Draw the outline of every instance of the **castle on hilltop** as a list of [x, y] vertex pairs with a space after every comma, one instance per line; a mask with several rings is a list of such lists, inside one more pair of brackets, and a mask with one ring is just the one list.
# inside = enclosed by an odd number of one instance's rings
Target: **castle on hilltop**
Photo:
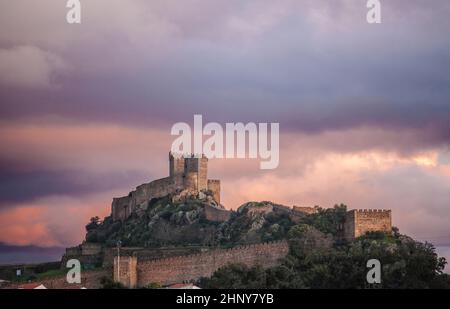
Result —
[[[242, 263], [248, 266], [260, 265], [265, 268], [274, 266], [289, 253], [289, 242], [285, 239], [278, 242], [245, 244], [229, 249], [207, 246], [181, 246], [152, 248], [138, 247], [122, 247], [117, 257], [118, 249], [109, 247], [102, 243], [85, 241], [81, 245], [67, 249], [62, 261], [63, 268], [67, 260], [76, 258], [86, 265], [101, 264], [103, 268], [110, 270], [109, 276], [127, 287], [142, 287], [154, 283], [165, 285], [182, 282], [192, 282], [211, 275], [218, 269], [230, 263]], [[151, 204], [152, 199], [170, 196], [172, 202], [191, 196], [201, 199], [206, 221], [227, 222], [233, 218], [232, 211], [226, 210], [220, 203], [220, 181], [208, 179], [208, 160], [205, 156], [183, 155], [175, 155], [169, 152], [169, 176], [139, 186], [126, 196], [112, 199], [112, 220], [116, 222], [123, 221]], [[335, 239], [341, 241], [352, 241], [368, 232], [392, 233], [392, 223], [391, 210], [367, 209], [348, 210], [342, 221], [338, 223]], [[234, 213], [254, 218], [272, 213], [283, 215], [282, 219], [287, 217], [295, 224], [302, 223], [305, 216], [321, 216], [323, 210], [317, 206], [313, 207], [297, 206], [290, 207], [269, 202], [250, 202], [241, 206], [245, 211]]]
[[133, 191], [126, 196], [118, 198], [114, 198], [111, 207], [112, 213], [112, 217], [114, 221], [124, 220], [128, 218], [138, 206], [149, 201], [154, 198], [160, 198], [170, 194], [182, 191], [186, 191], [195, 195], [203, 191], [209, 191], [216, 203], [220, 204], [220, 180], [212, 180], [207, 178], [208, 170], [208, 158], [203, 155], [199, 156], [193, 155], [181, 155], [169, 153], [169, 176], [165, 178], [159, 179], [139, 186]]
[[[225, 209], [220, 204], [220, 195], [221, 187], [220, 180], [216, 180], [208, 179], [208, 159], [205, 155], [197, 156], [192, 154], [188, 155], [184, 155], [174, 154], [169, 152], [169, 176], [165, 178], [159, 179], [139, 186], [125, 197], [113, 198], [112, 207], [112, 215], [113, 221], [122, 221], [128, 218], [136, 208], [150, 201], [154, 198], [160, 198], [172, 194], [179, 193], [183, 191], [198, 197], [200, 192], [208, 192], [213, 198], [218, 207], [205, 207], [206, 218], [213, 221], [227, 221], [231, 213]], [[349, 241], [363, 235], [367, 232], [376, 231], [390, 232], [392, 227], [391, 210], [362, 210], [361, 209], [348, 211], [342, 227], [342, 236]], [[299, 216], [316, 213], [319, 207], [303, 207], [295, 206], [292, 208], [279, 205], [273, 207], [267, 205], [264, 207], [259, 207], [258, 211], [280, 211], [288, 213], [291, 217], [295, 218]]]

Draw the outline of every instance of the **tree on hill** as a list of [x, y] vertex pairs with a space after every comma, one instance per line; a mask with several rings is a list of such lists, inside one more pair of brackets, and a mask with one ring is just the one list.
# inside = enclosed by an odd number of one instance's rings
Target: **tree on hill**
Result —
[[96, 229], [100, 224], [100, 218], [97, 216], [91, 218], [89, 223], [86, 226], [86, 231], [89, 232]]
[[328, 234], [337, 235], [341, 225], [344, 222], [347, 210], [347, 206], [344, 204], [339, 204], [341, 205], [336, 205], [332, 208], [328, 208], [324, 209], [323, 208], [319, 208], [317, 213], [311, 214], [306, 216], [302, 219], [302, 223], [310, 225], [314, 227], [323, 233]]

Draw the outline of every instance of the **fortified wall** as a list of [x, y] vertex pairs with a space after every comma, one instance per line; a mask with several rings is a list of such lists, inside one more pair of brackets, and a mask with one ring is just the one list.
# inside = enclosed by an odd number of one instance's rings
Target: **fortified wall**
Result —
[[[111, 269], [103, 269], [99, 270], [85, 270], [81, 272], [81, 283], [68, 283], [67, 280], [66, 275], [62, 276], [52, 277], [53, 276], [48, 277], [40, 278], [36, 282], [43, 285], [48, 289], [79, 289], [83, 288], [90, 289], [98, 289], [102, 288], [101, 280], [104, 278], [112, 279]], [[6, 287], [9, 289], [18, 289], [24, 283], [13, 282]], [[69, 270], [66, 267], [65, 270]]]
[[225, 209], [223, 209], [215, 207], [208, 205], [204, 205], [204, 208], [206, 219], [210, 221], [223, 222], [225, 222], [229, 220], [231, 215], [231, 212]]
[[319, 208], [318, 206], [313, 207], [297, 206], [293, 206], [293, 212], [296, 213], [308, 214], [308, 215], [317, 213]]
[[350, 241], [358, 237], [363, 235], [367, 232], [373, 232], [377, 231], [390, 233], [392, 229], [392, 221], [391, 210], [372, 209], [366, 210], [368, 209], [363, 210], [359, 209], [357, 210], [351, 210], [347, 212], [344, 224], [344, 238]]
[[231, 263], [240, 263], [250, 266], [260, 265], [265, 268], [276, 266], [281, 258], [283, 258], [288, 254], [289, 248], [287, 241], [282, 241], [244, 246], [228, 249], [216, 249], [206, 252], [197, 254], [147, 261], [141, 261], [136, 256], [122, 257], [115, 257], [114, 262], [114, 280], [130, 288], [139, 287], [144, 287], [152, 283], [157, 283], [161, 285], [167, 285], [184, 282], [192, 282], [204, 277], [210, 277], [215, 271], [224, 266]]
[[153, 198], [159, 198], [178, 191], [186, 190], [195, 193], [202, 191], [210, 191], [215, 201], [220, 205], [220, 180], [212, 180], [207, 178], [208, 168], [208, 160], [205, 156], [197, 157], [193, 155], [188, 156], [174, 155], [170, 152], [169, 157], [169, 177], [156, 180], [149, 183], [138, 186], [135, 191], [130, 192], [127, 196], [114, 198], [111, 207], [112, 217], [114, 221], [123, 220], [127, 219], [133, 212], [136, 207], [144, 203], [148, 203]]
[[61, 267], [65, 270], [67, 261], [73, 258], [78, 259], [83, 265], [87, 265], [94, 266], [102, 264], [103, 249], [102, 245], [97, 243], [93, 243], [83, 242], [82, 244], [74, 247], [66, 248], [66, 252], [62, 257], [61, 263]]

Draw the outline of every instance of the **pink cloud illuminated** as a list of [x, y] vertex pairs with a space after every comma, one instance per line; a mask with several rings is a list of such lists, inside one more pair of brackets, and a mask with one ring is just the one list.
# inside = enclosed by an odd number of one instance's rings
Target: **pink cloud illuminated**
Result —
[[[393, 208], [395, 224], [406, 232], [431, 237], [447, 233], [448, 212], [446, 202], [450, 198], [448, 189], [450, 185], [449, 164], [440, 164], [438, 156], [446, 151], [442, 149], [429, 149], [421, 151], [394, 151], [392, 146], [411, 137], [411, 132], [384, 132], [377, 129], [362, 128], [349, 131], [325, 132], [314, 136], [288, 133], [281, 136], [281, 159], [279, 168], [270, 172], [259, 170], [258, 160], [210, 160], [210, 177], [222, 179], [223, 204], [228, 208], [235, 209], [243, 203], [252, 200], [268, 200], [289, 205], [318, 205], [329, 208], [336, 203], [345, 203], [351, 208]], [[105, 171], [126, 172], [132, 170], [148, 171], [147, 181], [167, 175], [167, 152], [171, 138], [167, 132], [137, 128], [102, 125], [85, 126], [53, 124], [39, 125], [28, 124], [23, 126], [3, 126], [0, 133], [8, 150], [1, 155], [22, 160], [33, 166], [37, 161], [51, 169], [60, 169], [69, 166], [95, 174]], [[112, 197], [124, 195], [141, 183], [124, 183], [119, 187], [102, 192], [67, 196], [49, 196], [2, 210], [0, 216], [0, 241], [19, 244], [66, 245], [78, 243], [84, 237], [84, 226], [92, 216], [98, 215], [102, 217], [108, 214]], [[349, 142], [353, 147], [345, 147]], [[424, 204], [429, 211], [424, 212]]]

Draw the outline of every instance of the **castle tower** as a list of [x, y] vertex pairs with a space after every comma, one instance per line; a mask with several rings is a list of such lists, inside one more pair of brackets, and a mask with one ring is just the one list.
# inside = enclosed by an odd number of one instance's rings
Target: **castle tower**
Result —
[[113, 278], [114, 282], [120, 283], [128, 288], [136, 288], [137, 284], [137, 257], [133, 256], [114, 256], [114, 267]]
[[344, 237], [348, 240], [352, 240], [358, 237], [363, 235], [367, 232], [373, 232], [377, 231], [381, 232], [390, 233], [392, 230], [392, 223], [391, 210], [371, 209], [357, 209], [348, 211], [346, 215], [344, 227]]
[[114, 221], [123, 220], [127, 219], [138, 206], [148, 202], [153, 198], [158, 198], [183, 190], [187, 190], [193, 192], [205, 191], [209, 190], [215, 201], [220, 204], [220, 180], [208, 180], [207, 176], [208, 164], [208, 159], [205, 155], [199, 156], [190, 155], [186, 156], [169, 152], [169, 177], [155, 180], [149, 183], [142, 184], [132, 191], [126, 196], [118, 198], [114, 198], [111, 206], [112, 210], [112, 216]]
[[200, 158], [193, 155], [191, 157], [185, 158], [184, 163], [184, 184], [185, 188], [191, 190], [195, 191], [208, 190], [207, 168], [208, 160], [203, 154]]
[[171, 177], [176, 176], [183, 175], [184, 171], [184, 166], [185, 164], [183, 155], [179, 154], [173, 154], [171, 151], [169, 154], [169, 176]]

